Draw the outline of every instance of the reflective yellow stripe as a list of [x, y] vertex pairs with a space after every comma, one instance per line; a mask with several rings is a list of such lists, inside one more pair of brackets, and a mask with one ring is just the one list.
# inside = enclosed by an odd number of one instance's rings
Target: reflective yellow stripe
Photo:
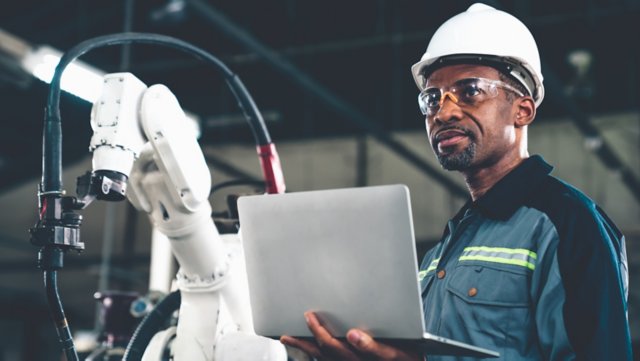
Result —
[[517, 248], [492, 247], [481, 246], [474, 247], [466, 247], [463, 252], [472, 251], [478, 251], [497, 252], [513, 254], [522, 254], [527, 255], [533, 258], [533, 259], [537, 259], [537, 254], [534, 252], [527, 249]]
[[426, 270], [423, 270], [418, 273], [419, 279], [420, 281], [425, 277], [427, 273], [436, 269], [438, 265], [439, 259], [440, 258], [432, 260], [432, 261], [429, 266]]
[[419, 277], [419, 281], [422, 281], [426, 275], [428, 271], [419, 271], [418, 275]]
[[529, 268], [534, 271], [537, 258], [537, 254], [531, 250], [520, 248], [493, 247], [481, 246], [477, 246], [475, 247], [465, 247], [459, 261], [469, 261], [473, 260], [505, 264], [516, 265]]
[[429, 267], [427, 268], [426, 272], [428, 272], [436, 269], [438, 265], [439, 261], [439, 257], [438, 259], [434, 259], [431, 263]]
[[429, 272], [435, 270], [437, 268], [437, 264], [433, 265], [432, 265], [427, 268], [425, 272]]
[[498, 257], [483, 256], [479, 255], [472, 256], [461, 256], [458, 261], [465, 261], [476, 260], [496, 263], [516, 265], [526, 267], [532, 270], [535, 270], [535, 265], [529, 262], [517, 259], [510, 259]]

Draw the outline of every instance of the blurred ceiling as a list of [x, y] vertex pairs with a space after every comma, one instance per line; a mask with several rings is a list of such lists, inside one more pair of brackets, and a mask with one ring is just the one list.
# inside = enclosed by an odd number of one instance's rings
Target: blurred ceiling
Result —
[[[220, 58], [241, 77], [258, 105], [265, 113], [274, 141], [362, 133], [364, 125], [355, 123], [346, 111], [337, 111], [317, 95], [319, 88], [359, 112], [376, 128], [384, 132], [423, 128], [423, 121], [416, 105], [416, 90], [408, 68], [420, 58], [432, 33], [443, 21], [467, 8], [472, 1], [361, 0], [355, 1], [326, 0], [319, 2], [284, 0], [259, 1], [149, 0], [125, 0], [105, 2], [81, 0], [36, 1], [23, 0], [4, 7], [0, 15], [0, 28], [34, 45], [45, 44], [63, 51], [88, 38], [126, 30], [166, 34], [188, 41], [209, 51]], [[637, 109], [640, 103], [639, 84], [640, 44], [635, 38], [639, 33], [640, 0], [582, 0], [552, 1], [513, 0], [485, 2], [519, 16], [530, 28], [538, 42], [543, 59], [545, 75], [553, 73], [559, 81], [558, 90], [571, 97], [586, 114], [617, 112]], [[174, 90], [184, 108], [200, 116], [203, 130], [202, 143], [251, 142], [250, 133], [242, 122], [235, 102], [225, 84], [211, 68], [172, 49], [135, 44], [127, 50], [120, 46], [93, 51], [80, 59], [108, 72], [129, 70], [148, 84], [164, 83]], [[0, 57], [0, 103], [3, 111], [4, 127], [0, 134], [0, 190], [40, 174], [42, 112], [48, 87], [43, 83], [19, 73], [5, 55]], [[85, 156], [90, 135], [89, 118], [90, 105], [72, 95], [64, 95], [62, 105], [65, 163], [73, 162]], [[214, 22], [211, 14], [221, 16], [301, 71], [289, 77], [263, 61], [255, 52], [221, 29], [220, 21]], [[549, 96], [539, 110], [539, 121], [568, 114], [562, 102]], [[300, 74], [312, 81], [303, 86], [290, 79], [301, 79]]]

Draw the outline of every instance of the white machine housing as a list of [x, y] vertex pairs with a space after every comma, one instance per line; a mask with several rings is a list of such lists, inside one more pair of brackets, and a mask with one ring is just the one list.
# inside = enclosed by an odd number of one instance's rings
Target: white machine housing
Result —
[[145, 84], [130, 73], [107, 74], [104, 78], [103, 92], [92, 107], [91, 120], [91, 126], [94, 132], [90, 142], [89, 150], [93, 152], [93, 170], [109, 170], [118, 172], [128, 176], [134, 161], [138, 156], [140, 150], [145, 141], [138, 122], [139, 106], [142, 96], [147, 88]]
[[[225, 243], [213, 223], [208, 199], [211, 183], [209, 170], [195, 134], [177, 100], [168, 88], [162, 85], [147, 86], [129, 72], [105, 75], [103, 94], [93, 107], [91, 124], [94, 131], [90, 148], [93, 152], [94, 170], [106, 170], [117, 171], [129, 177], [127, 197], [136, 208], [148, 213], [155, 230], [168, 238], [172, 252], [180, 266], [176, 283], [181, 293], [181, 302], [178, 324], [175, 330], [166, 330], [155, 336], [142, 359], [148, 361], [156, 361], [166, 346], [170, 348], [175, 361], [214, 361], [250, 360], [283, 361], [287, 358], [285, 348], [278, 342], [254, 334], [242, 248], [238, 237], [234, 234]], [[155, 270], [159, 267], [157, 260], [151, 260]], [[166, 260], [166, 254], [151, 251]], [[161, 287], [154, 281], [154, 288]]]

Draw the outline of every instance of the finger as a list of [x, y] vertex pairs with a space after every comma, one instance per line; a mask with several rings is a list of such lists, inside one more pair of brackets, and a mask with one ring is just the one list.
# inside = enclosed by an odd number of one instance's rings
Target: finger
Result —
[[419, 355], [408, 352], [377, 341], [364, 331], [356, 329], [350, 329], [347, 334], [347, 341], [359, 352], [370, 355], [383, 360], [422, 360]]
[[280, 341], [283, 344], [287, 346], [296, 348], [301, 350], [306, 353], [310, 356], [314, 358], [319, 358], [322, 356], [319, 348], [312, 342], [307, 341], [284, 335], [285, 336], [281, 336]]
[[327, 355], [337, 357], [341, 360], [345, 360], [347, 361], [351, 360], [355, 361], [359, 360], [355, 353], [350, 349], [348, 345], [334, 338], [325, 327], [321, 325], [316, 315], [312, 312], [306, 312], [305, 316], [309, 329], [316, 339], [317, 344], [323, 355]]
[[338, 346], [336, 345], [339, 344], [339, 341], [333, 337], [325, 327], [321, 325], [316, 315], [312, 312], [305, 312], [304, 315], [309, 329], [314, 336], [320, 348], [330, 345]]
[[347, 336], [347, 340], [357, 351], [384, 359], [394, 360], [397, 356], [397, 351], [392, 347], [379, 343], [366, 333], [360, 330], [354, 329], [348, 331]]

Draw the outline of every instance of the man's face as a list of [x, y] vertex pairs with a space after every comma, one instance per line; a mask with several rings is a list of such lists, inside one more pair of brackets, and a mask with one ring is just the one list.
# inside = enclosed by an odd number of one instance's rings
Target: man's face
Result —
[[[509, 153], [517, 150], [516, 135], [514, 121], [516, 110], [512, 103], [508, 100], [504, 89], [499, 89], [497, 96], [485, 100], [478, 104], [470, 105], [455, 101], [443, 92], [441, 105], [434, 113], [426, 116], [426, 127], [430, 143], [440, 163], [445, 169], [462, 171], [490, 166]], [[446, 89], [455, 83], [468, 78], [482, 78], [494, 80], [500, 80], [498, 71], [490, 67], [474, 65], [452, 65], [437, 70], [428, 77], [427, 88], [441, 88]]]

